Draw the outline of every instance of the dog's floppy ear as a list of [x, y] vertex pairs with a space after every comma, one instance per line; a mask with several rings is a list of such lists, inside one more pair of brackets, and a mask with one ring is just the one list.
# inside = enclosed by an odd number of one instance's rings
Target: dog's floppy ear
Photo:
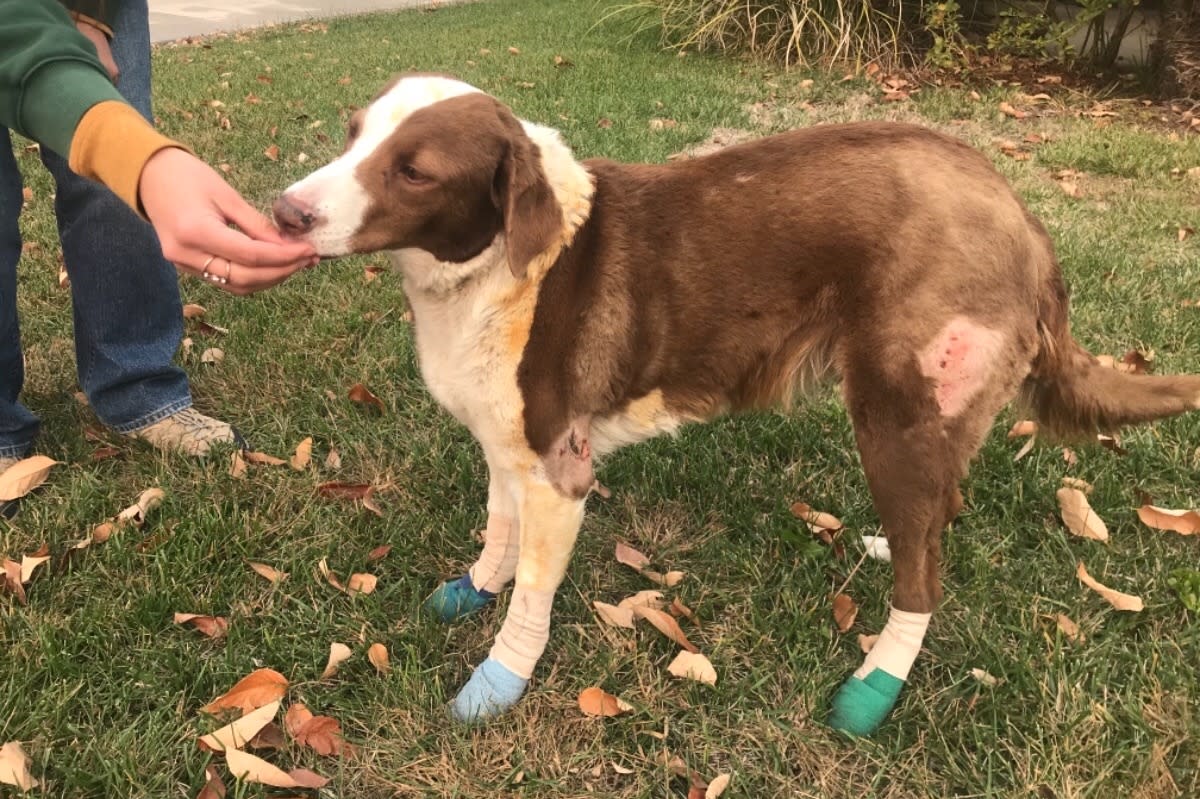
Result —
[[530, 261], [550, 247], [561, 233], [563, 222], [562, 211], [544, 172], [536, 145], [531, 141], [519, 122], [505, 106], [497, 102], [496, 109], [507, 138], [507, 146], [496, 174], [493, 189], [494, 199], [503, 216], [509, 266], [515, 278], [525, 278]]

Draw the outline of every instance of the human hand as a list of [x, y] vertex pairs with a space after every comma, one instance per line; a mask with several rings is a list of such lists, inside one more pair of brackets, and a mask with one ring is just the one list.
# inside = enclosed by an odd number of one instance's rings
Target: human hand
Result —
[[118, 79], [120, 71], [113, 57], [107, 35], [101, 30], [88, 22], [81, 19], [76, 21], [76, 27], [94, 46], [100, 61], [107, 71], [111, 79], [115, 84]]
[[281, 283], [298, 270], [317, 263], [315, 248], [307, 243], [284, 240], [268, 220], [253, 208], [209, 166], [183, 149], [171, 147], [158, 151], [145, 164], [139, 180], [139, 198], [146, 215], [158, 234], [165, 257], [187, 273], [210, 280], [233, 294], [244, 295]]

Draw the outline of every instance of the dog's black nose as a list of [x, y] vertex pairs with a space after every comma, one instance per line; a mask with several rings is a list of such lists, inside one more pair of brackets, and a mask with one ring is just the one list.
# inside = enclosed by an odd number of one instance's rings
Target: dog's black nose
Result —
[[272, 210], [276, 223], [282, 232], [290, 236], [300, 236], [312, 230], [318, 220], [312, 208], [291, 195], [283, 194], [274, 202]]

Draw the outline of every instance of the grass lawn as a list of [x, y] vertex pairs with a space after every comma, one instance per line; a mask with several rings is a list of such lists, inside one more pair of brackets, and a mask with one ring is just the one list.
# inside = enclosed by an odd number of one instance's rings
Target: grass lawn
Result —
[[[668, 751], [708, 778], [733, 771], [728, 797], [996, 797], [1161, 799], [1200, 796], [1200, 626], [1165, 583], [1172, 569], [1197, 567], [1200, 540], [1145, 529], [1133, 513], [1146, 493], [1163, 507], [1200, 507], [1200, 415], [1128, 432], [1124, 454], [1083, 446], [1072, 466], [1049, 444], [1017, 462], [1005, 432], [1016, 411], [1002, 417], [963, 488], [967, 507], [947, 535], [946, 597], [895, 715], [872, 740], [847, 741], [822, 725], [832, 691], [862, 659], [855, 633], [876, 633], [885, 618], [892, 570], [867, 560], [846, 589], [862, 607], [848, 635], [833, 629], [828, 600], [862, 553], [857, 536], [877, 528], [845, 415], [830, 389], [793, 414], [739, 417], [623, 451], [599, 471], [613, 497], [592, 500], [576, 557], [559, 595], [550, 645], [520, 709], [480, 729], [451, 726], [443, 708], [489, 648], [501, 615], [494, 610], [451, 628], [423, 619], [418, 606], [440, 579], [459, 574], [474, 558], [486, 494], [485, 465], [469, 434], [438, 409], [420, 384], [398, 276], [364, 277], [382, 258], [333, 262], [255, 298], [235, 299], [191, 279], [182, 288], [227, 335], [188, 328], [196, 346], [182, 355], [200, 408], [237, 423], [257, 449], [286, 457], [305, 435], [317, 441], [310, 470], [259, 467], [235, 481], [226, 458], [198, 464], [88, 433], [97, 421], [76, 399], [68, 295], [56, 285], [57, 251], [49, 184], [32, 153], [20, 153], [33, 196], [22, 219], [27, 239], [40, 245], [23, 261], [21, 307], [29, 375], [23, 398], [45, 420], [38, 451], [64, 462], [0, 531], [0, 554], [17, 555], [47, 542], [55, 555], [154, 485], [167, 496], [144, 530], [129, 530], [34, 579], [26, 607], [0, 594], [0, 741], [22, 740], [47, 797], [196, 797], [209, 759], [194, 740], [214, 727], [196, 711], [255, 667], [273, 667], [291, 679], [289, 699], [338, 718], [358, 754], [334, 761], [298, 749], [265, 756], [332, 776], [326, 797], [684, 797], [688, 783], [662, 765]], [[903, 102], [883, 102], [877, 83], [659, 51], [654, 40], [599, 21], [604, 8], [591, 0], [508, 0], [283, 28], [157, 50], [156, 108], [162, 128], [188, 142], [262, 208], [286, 185], [339, 152], [345, 119], [396, 71], [449, 71], [501, 97], [522, 116], [559, 127], [579, 155], [657, 161], [724, 128], [756, 133], [832, 120], [885, 117], [919, 120], [964, 137], [990, 154], [1053, 234], [1074, 296], [1074, 333], [1096, 353], [1154, 349], [1156, 370], [1200, 372], [1200, 290], [1200, 235], [1179, 242], [1180, 227], [1200, 228], [1200, 139], [1133, 122], [1146, 114], [1136, 103], [1108, 103], [1118, 116], [1090, 116], [1093, 97], [1059, 90], [1049, 102], [1027, 99], [1043, 87], [925, 88]], [[653, 586], [611, 557], [619, 538], [689, 576], [669, 593], [698, 611], [701, 624], [684, 626], [721, 675], [716, 689], [671, 678], [664, 668], [678, 650], [648, 626], [633, 632], [599, 626], [590, 607]], [[1108, 545], [1071, 537], [1058, 520], [1055, 493], [1064, 474], [1094, 482], [1091, 504], [1111, 527]], [[798, 499], [838, 515], [849, 525], [845, 562], [814, 542], [788, 509]], [[383, 518], [313, 492], [326, 479], [378, 485]], [[632, 703], [634, 713], [608, 721], [582, 717], [575, 697], [596, 684]], [[1104, 584], [1145, 597], [1143, 613], [1118, 613], [1074, 578], [1079, 560]], [[322, 557], [336, 573], [373, 572], [380, 580], [373, 595], [349, 599], [315, 575]], [[215, 643], [171, 622], [174, 611], [228, 616], [229, 636]], [[334, 679], [318, 680], [332, 641], [356, 650]], [[380, 415], [345, 398], [356, 381], [374, 389], [387, 407]], [[373, 641], [389, 648], [393, 670], [380, 677], [363, 654]], [[1072, 644], [1055, 627], [1058, 612], [1078, 622], [1087, 641]], [[246, 564], [262, 560], [292, 575], [272, 586]], [[1080, 197], [1069, 196], [1054, 175], [1072, 169]], [[1003, 100], [1034, 114], [1019, 121], [999, 112]], [[264, 796], [262, 787], [231, 784], [229, 796]], [[223, 348], [223, 363], [200, 364], [205, 347]], [[1004, 155], [1003, 139], [1030, 152], [1026, 161]], [[100, 446], [120, 447], [121, 457], [93, 460]], [[999, 678], [993, 687], [970, 676], [977, 667]], [[378, 563], [366, 558], [381, 543], [394, 548]], [[323, 465], [331, 446], [341, 454], [340, 469]]]

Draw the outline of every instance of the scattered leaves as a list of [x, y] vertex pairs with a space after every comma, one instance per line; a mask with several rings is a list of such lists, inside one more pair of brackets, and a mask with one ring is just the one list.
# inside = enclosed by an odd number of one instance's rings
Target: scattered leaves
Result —
[[731, 774], [720, 774], [710, 782], [705, 791], [704, 795], [704, 799], [718, 799], [724, 792], [730, 783], [732, 776]]
[[372, 486], [368, 484], [346, 483], [333, 481], [319, 484], [316, 489], [317, 493], [322, 496], [328, 498], [348, 500], [361, 500], [371, 491]]
[[1065, 487], [1075, 489], [1089, 495], [1095, 488], [1088, 482], [1078, 478], [1064, 476], [1060, 483]]
[[313, 441], [313, 437], [306, 437], [299, 444], [289, 462], [290, 465], [294, 470], [301, 471], [307, 468], [311, 460]]
[[1200, 532], [1200, 511], [1194, 510], [1176, 510], [1163, 508], [1147, 504], [1138, 508], [1137, 513], [1140, 520], [1149, 527], [1157, 529], [1175, 532], [1185, 536], [1195, 535]]
[[612, 717], [633, 711], [633, 707], [619, 698], [608, 693], [599, 687], [595, 686], [584, 689], [579, 695], [578, 702], [581, 711], [586, 715], [596, 717]]
[[228, 620], [223, 617], [217, 617], [191, 613], [174, 613], [174, 624], [190, 624], [196, 629], [209, 638], [218, 639], [224, 637], [228, 631]]
[[623, 543], [618, 541], [615, 548], [615, 557], [618, 562], [628, 566], [640, 572], [649, 566], [651, 562], [648, 557], [639, 551]]
[[358, 594], [370, 594], [376, 589], [378, 578], [374, 575], [362, 573], [355, 573], [350, 575], [347, 584], [343, 585], [336, 575], [329, 570], [326, 559], [322, 558], [318, 565], [319, 570], [323, 577], [328, 581], [330, 585], [352, 597]]
[[370, 562], [378, 562], [387, 556], [390, 552], [393, 546], [389, 544], [385, 544], [376, 547], [369, 552], [366, 559]]
[[268, 668], [256, 670], [243, 678], [228, 691], [201, 709], [210, 715], [229, 708], [240, 709], [244, 714], [283, 697], [287, 691], [288, 681], [281, 673]]
[[667, 613], [659, 609], [643, 605], [635, 605], [632, 609], [635, 617], [647, 620], [663, 634], [691, 653], [698, 653], [699, 651], [688, 639], [674, 618]]
[[227, 793], [227, 790], [215, 765], [209, 764], [205, 770], [206, 782], [196, 799], [224, 799]]
[[834, 620], [839, 632], [844, 633], [850, 629], [856, 618], [858, 611], [858, 606], [850, 596], [844, 593], [839, 593], [832, 598], [832, 611]]
[[258, 465], [279, 466], [286, 464], [286, 460], [264, 453], [255, 451], [245, 450], [241, 453], [247, 463]]
[[324, 680], [330, 678], [336, 673], [341, 663], [350, 658], [352, 654], [351, 649], [343, 643], [335, 642], [330, 644], [330, 650], [327, 663], [319, 679]]
[[989, 687], [995, 687], [1000, 683], [1000, 679], [992, 675], [985, 670], [978, 668], [973, 668], [970, 672], [971, 676], [977, 681], [982, 684]]
[[362, 499], [363, 507], [377, 516], [383, 518], [383, 512], [381, 508], [378, 504], [375, 498], [375, 489], [372, 485], [365, 493]]
[[1015, 423], [1008, 432], [1007, 438], [1021, 437], [1035, 435], [1038, 431], [1038, 426], [1037, 422], [1030, 420], [1022, 420]]
[[244, 715], [227, 725], [199, 739], [201, 746], [211, 751], [223, 752], [229, 749], [242, 749], [269, 723], [275, 718], [280, 706], [280, 700], [276, 699]]
[[192, 303], [189, 303], [182, 306], [182, 314], [184, 319], [190, 319], [199, 318], [205, 315], [207, 311], [205, 307], [201, 305]]
[[1029, 115], [1025, 112], [1017, 109], [1007, 102], [1000, 102], [998, 106], [999, 110], [1006, 116], [1019, 120], [1024, 119]]
[[1177, 232], [1177, 238], [1178, 242], [1183, 242], [1192, 236], [1195, 232], [1194, 228], [1187, 226], [1181, 226]]
[[693, 610], [683, 603], [677, 598], [673, 598], [668, 610], [672, 615], [678, 618], [683, 617], [688, 619], [699, 626], [699, 621]]
[[859, 633], [858, 638], [858, 643], [863, 654], [868, 654], [877, 642], [880, 636], [878, 635], [867, 635]]
[[272, 161], [278, 161], [280, 154], [280, 147], [276, 144], [271, 144], [263, 151], [263, 155], [268, 159]]
[[1133, 595], [1123, 593], [1107, 587], [1100, 583], [1090, 576], [1083, 563], [1079, 562], [1077, 568], [1077, 578], [1111, 604], [1116, 610], [1138, 612], [1144, 609], [1144, 604], [1141, 598]]
[[334, 470], [341, 468], [341, 457], [336, 448], [331, 448], [325, 459], [324, 464], [327, 468]]
[[208, 348], [202, 352], [200, 360], [202, 364], [216, 364], [222, 362], [225, 355], [223, 350], [219, 348]]
[[299, 744], [307, 747], [323, 756], [341, 756], [345, 744], [341, 737], [340, 722], [329, 716], [313, 715], [303, 703], [295, 703], [289, 707], [285, 719], [285, 725], [290, 736]]
[[31, 760], [24, 751], [20, 743], [15, 741], [6, 743], [0, 748], [0, 784], [15, 786], [22, 791], [29, 791], [38, 786], [38, 781], [33, 778], [29, 768]]
[[715, 686], [717, 679], [716, 671], [707, 657], [698, 652], [680, 651], [668, 666], [668, 672], [677, 677], [694, 680], [709, 685]]
[[37, 455], [19, 461], [0, 474], [0, 501], [8, 501], [18, 499], [25, 496], [44, 483], [48, 476], [50, 469], [59, 462], [45, 456]]
[[1067, 639], [1074, 643], [1081, 643], [1086, 639], [1076, 623], [1064, 614], [1058, 613], [1055, 618], [1057, 627]]
[[278, 583], [285, 579], [289, 576], [288, 573], [282, 572], [267, 564], [259, 562], [247, 562], [251, 569], [264, 578], [273, 583]]
[[1062, 519], [1070, 532], [1074, 535], [1093, 540], [1107, 541], [1109, 537], [1106, 525], [1091, 507], [1084, 492], [1078, 489], [1065, 486], [1057, 490], [1056, 495], [1060, 506]]
[[620, 607], [597, 601], [593, 601], [593, 606], [602, 621], [608, 625], [632, 629], [635, 628], [633, 610], [629, 607]]
[[662, 592], [655, 590], [643, 590], [622, 600], [618, 604], [618, 608], [627, 608], [631, 609], [636, 606], [642, 605], [658, 609], [662, 608], [664, 601]]
[[240, 750], [231, 749], [226, 751], [226, 760], [230, 771], [238, 780], [283, 788], [304, 788], [319, 789], [328, 784], [329, 780], [305, 769], [296, 769], [291, 772], [285, 772], [264, 760]]
[[367, 654], [368, 659], [380, 674], [385, 675], [390, 672], [390, 660], [387, 648], [381, 643], [373, 643], [368, 649]]
[[385, 412], [385, 407], [383, 402], [362, 383], [356, 383], [350, 389], [348, 393], [348, 398], [353, 402], [375, 408], [381, 414]]
[[812, 532], [817, 533], [823, 530], [833, 532], [843, 529], [843, 523], [837, 517], [825, 512], [815, 510], [807, 504], [802, 502], [796, 502], [791, 507], [791, 513], [796, 517], [806, 522]]
[[247, 465], [241, 450], [235, 450], [231, 456], [231, 463], [229, 471], [229, 476], [235, 479], [240, 479], [244, 478], [247, 472]]
[[23, 606], [27, 604], [27, 597], [21, 579], [21, 564], [6, 557], [3, 562], [5, 588], [16, 597], [19, 603]]

